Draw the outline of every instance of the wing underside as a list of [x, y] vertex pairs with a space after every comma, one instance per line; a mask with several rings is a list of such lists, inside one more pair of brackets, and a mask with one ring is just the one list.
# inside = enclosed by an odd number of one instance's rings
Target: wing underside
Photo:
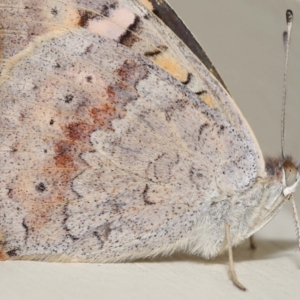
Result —
[[[212, 202], [221, 200], [234, 193], [245, 190], [261, 171], [261, 155], [251, 134], [228, 94], [205, 67], [150, 11], [132, 1], [4, 1], [0, 8], [2, 27], [1, 101], [2, 113], [0, 117], [1, 132], [0, 171], [1, 205], [0, 229], [5, 240], [4, 256], [14, 258], [26, 257], [30, 258], [65, 257], [94, 261], [113, 261], [155, 253], [174, 250], [179, 241], [186, 241], [195, 225]], [[22, 26], [16, 21], [18, 17], [23, 20]], [[201, 96], [196, 94], [197, 89], [201, 89]], [[190, 79], [184, 83], [185, 75]]]

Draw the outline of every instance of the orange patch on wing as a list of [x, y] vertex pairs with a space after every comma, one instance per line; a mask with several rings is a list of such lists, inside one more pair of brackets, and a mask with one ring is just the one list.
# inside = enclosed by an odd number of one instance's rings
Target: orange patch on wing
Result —
[[206, 94], [201, 95], [200, 98], [200, 99], [204, 102], [209, 106], [212, 108], [215, 108], [215, 105], [213, 99], [209, 95], [205, 93]]
[[171, 55], [165, 52], [158, 55], [150, 58], [154, 63], [163, 69], [174, 77], [178, 80], [182, 82], [186, 81], [186, 80], [188, 76], [188, 71], [181, 66]]
[[153, 7], [152, 3], [148, 0], [138, 0], [141, 4], [147, 8], [148, 10], [153, 11]]
[[3, 261], [7, 259], [8, 257], [4, 251], [3, 249], [5, 244], [5, 241], [2, 233], [0, 231], [0, 261]]
[[0, 250], [0, 261], [3, 261], [8, 259], [8, 257], [5, 253], [4, 251]]

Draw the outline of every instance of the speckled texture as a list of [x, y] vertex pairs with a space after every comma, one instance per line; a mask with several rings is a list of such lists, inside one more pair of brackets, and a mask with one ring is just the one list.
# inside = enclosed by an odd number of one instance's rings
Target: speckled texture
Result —
[[[1, 131], [0, 214], [0, 230], [2, 234], [2, 259], [39, 259], [61, 261], [116, 261], [172, 253], [178, 249], [212, 258], [226, 247], [224, 224], [231, 223], [232, 244], [237, 244], [262, 227], [278, 210], [284, 202], [282, 195], [282, 171], [270, 176], [265, 173], [261, 152], [251, 131], [229, 95], [205, 67], [193, 55], [152, 13], [133, 1], [66, 1], [4, 1], [1, 12], [2, 40], [2, 56], [0, 88], [2, 110], [0, 120]], [[18, 18], [23, 18], [25, 26], [19, 27]]]

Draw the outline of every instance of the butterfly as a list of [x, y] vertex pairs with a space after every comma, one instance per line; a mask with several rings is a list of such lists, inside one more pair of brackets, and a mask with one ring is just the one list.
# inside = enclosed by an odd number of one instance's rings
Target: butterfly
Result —
[[163, 0], [32, 0], [14, 1], [2, 0], [0, 8], [2, 28], [0, 94], [1, 107], [0, 126], [1, 143], [0, 156], [1, 165], [0, 178], [0, 256], [2, 260], [12, 259], [75, 262], [116, 262], [170, 254], [181, 251], [211, 259], [228, 248], [233, 282], [242, 289], [233, 269], [232, 248], [251, 236], [268, 222], [292, 195], [299, 181], [299, 167], [288, 157], [264, 159], [255, 137], [224, 83], [202, 48], [169, 5]]

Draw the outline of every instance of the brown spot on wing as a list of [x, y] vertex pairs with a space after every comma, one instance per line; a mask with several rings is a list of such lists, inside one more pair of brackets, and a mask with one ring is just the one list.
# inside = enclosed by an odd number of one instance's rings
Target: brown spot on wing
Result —
[[142, 80], [147, 77], [147, 72], [145, 68], [143, 66], [139, 65], [135, 62], [135, 61], [127, 59], [123, 64], [121, 68], [120, 68], [116, 71], [117, 75], [121, 77], [122, 81], [123, 81], [135, 87], [137, 83], [141, 80]]
[[153, 57], [157, 56], [166, 51], [167, 51], [168, 47], [164, 45], [160, 45], [158, 46], [154, 49], [150, 51], [146, 51], [144, 54], [144, 56], [149, 57]]
[[141, 19], [137, 16], [136, 16], [133, 23], [131, 24], [125, 32], [125, 33], [120, 36], [119, 41], [122, 44], [128, 47], [132, 47], [134, 43], [140, 40], [139, 36], [138, 38], [139, 31], [140, 31], [142, 27], [141, 24]]
[[111, 119], [115, 116], [116, 111], [116, 107], [110, 103], [106, 102], [101, 105], [101, 107], [97, 108], [95, 107], [90, 110], [90, 115], [95, 123], [100, 125], [101, 127], [102, 128], [107, 130], [112, 129]]
[[59, 168], [74, 168], [75, 164], [74, 163], [74, 158], [76, 154], [76, 149], [72, 143], [67, 141], [59, 141], [55, 146], [54, 148], [56, 155], [54, 156], [55, 166]]
[[114, 11], [118, 6], [118, 2], [114, 2], [108, 5], [104, 4], [101, 11], [101, 15], [106, 16], [104, 17], [109, 17], [111, 15], [111, 11]]
[[78, 26], [86, 28], [88, 26], [89, 20], [91, 20], [97, 17], [97, 14], [94, 13], [90, 11], [83, 10], [79, 10], [78, 12], [80, 17], [78, 24]]
[[8, 259], [9, 258], [7, 254], [2, 250], [0, 250], [0, 261], [3, 261]]
[[64, 130], [66, 137], [74, 142], [75, 141], [81, 141], [88, 142], [88, 140], [92, 131], [95, 130], [95, 125], [88, 124], [83, 122], [73, 122], [65, 126]]

